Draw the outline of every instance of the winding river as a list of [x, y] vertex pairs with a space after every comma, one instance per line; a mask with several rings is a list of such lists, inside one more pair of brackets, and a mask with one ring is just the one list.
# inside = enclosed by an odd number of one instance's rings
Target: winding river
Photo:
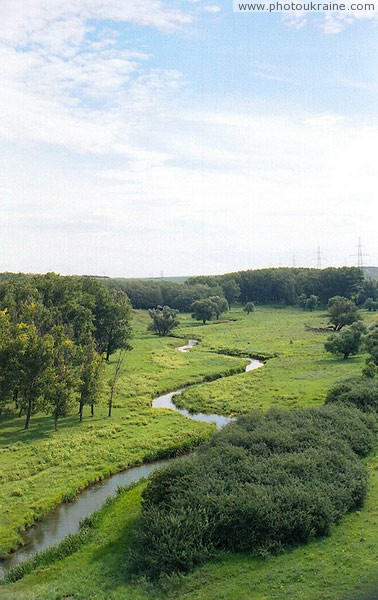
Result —
[[[5, 559], [0, 561], [0, 578], [6, 574], [10, 568], [40, 552], [61, 542], [66, 535], [76, 533], [80, 528], [80, 522], [87, 516], [100, 509], [107, 498], [115, 494], [118, 487], [128, 485], [150, 475], [156, 469], [166, 465], [176, 459], [171, 458], [142, 465], [114, 475], [103, 481], [93, 485], [82, 492], [71, 502], [59, 505], [51, 511], [40, 521], [36, 523], [23, 534], [24, 545], [18, 550]], [[191, 419], [215, 424], [219, 430], [234, 419], [229, 417], [213, 414], [191, 413], [184, 409], [177, 408], [174, 403], [174, 398], [185, 390], [180, 389], [154, 399], [152, 403], [153, 408], [160, 409], [171, 409]], [[245, 371], [250, 371], [262, 367], [264, 363], [254, 359], [250, 359]], [[187, 345], [175, 349], [181, 352], [188, 352], [197, 344], [197, 340], [189, 340]]]

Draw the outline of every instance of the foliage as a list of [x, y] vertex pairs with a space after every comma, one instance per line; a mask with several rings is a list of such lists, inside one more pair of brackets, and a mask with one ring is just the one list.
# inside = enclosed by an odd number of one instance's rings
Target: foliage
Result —
[[324, 345], [326, 351], [335, 354], [341, 354], [345, 360], [352, 354], [358, 354], [362, 343], [362, 335], [366, 330], [365, 326], [360, 322], [356, 322], [351, 325], [343, 327], [341, 331], [335, 333], [328, 337]]
[[205, 325], [207, 321], [211, 320], [215, 315], [215, 306], [213, 301], [209, 297], [208, 299], [198, 300], [193, 303], [190, 308], [192, 313], [192, 318], [201, 321]]
[[350, 325], [361, 319], [356, 306], [353, 301], [347, 299], [347, 298], [339, 296], [333, 296], [328, 303], [328, 308], [329, 322], [334, 330], [335, 331], [339, 331], [347, 325]]
[[[207, 276], [191, 277], [183, 283], [176, 283], [171, 281], [111, 279], [103, 279], [110, 288], [120, 289], [128, 295], [134, 308], [147, 309], [166, 304], [182, 312], [189, 312], [192, 303], [215, 295], [225, 297], [231, 307], [237, 300], [243, 303], [254, 301], [263, 304], [295, 305], [302, 294], [307, 298], [314, 296], [319, 298], [321, 304], [325, 305], [332, 296], [339, 295], [349, 298], [359, 298], [358, 305], [362, 304], [368, 296], [375, 298], [376, 290], [365, 281], [362, 270], [354, 267], [344, 267], [340, 268], [315, 269], [295, 268], [274, 268], [243, 271], [216, 276]], [[307, 310], [311, 310], [311, 302]]]
[[45, 373], [45, 378], [44, 387], [41, 391], [43, 395], [43, 402], [42, 406], [45, 412], [49, 413], [51, 410], [54, 420], [54, 427], [56, 431], [58, 427], [58, 419], [67, 415], [73, 404], [74, 399], [73, 395], [78, 383], [78, 373], [73, 363], [76, 356], [76, 349], [74, 344], [71, 339], [66, 338], [63, 326], [56, 327], [52, 331], [52, 335], [54, 342], [51, 351], [51, 364]]
[[213, 303], [213, 312], [216, 319], [219, 319], [220, 315], [224, 312], [227, 312], [229, 309], [229, 305], [227, 300], [226, 299], [219, 296], [210, 296], [209, 300]]
[[298, 298], [298, 306], [302, 307], [305, 311], [309, 311], [311, 312], [315, 310], [318, 306], [319, 304], [319, 297], [313, 294], [307, 297], [306, 294], [301, 294]]
[[376, 323], [370, 327], [367, 334], [364, 338], [364, 345], [365, 349], [370, 355], [369, 360], [376, 366], [378, 366], [378, 323]]
[[131, 335], [130, 320], [130, 302], [122, 291], [109, 289], [93, 278], [61, 277], [53, 273], [48, 274], [0, 281], [0, 303], [2, 307], [0, 329], [0, 365], [2, 373], [0, 380], [1, 402], [4, 406], [13, 400], [20, 416], [26, 412], [25, 429], [29, 427], [31, 417], [38, 409], [53, 413], [55, 430], [60, 417], [67, 415], [73, 404], [74, 391], [80, 392], [80, 416], [81, 420], [83, 404], [89, 403], [93, 414], [99, 366], [99, 354], [105, 354], [106, 360], [118, 349], [127, 347]]
[[374, 413], [378, 414], [378, 380], [374, 378], [358, 377], [360, 378], [353, 378], [340, 383], [331, 388], [327, 396], [326, 403], [338, 403], [344, 405], [350, 405], [355, 406], [361, 410], [368, 413]]
[[91, 342], [80, 348], [80, 364], [78, 390], [79, 414], [80, 423], [83, 419], [83, 410], [85, 405], [90, 405], [92, 415], [93, 417], [93, 407], [98, 400], [101, 392], [101, 385], [100, 378], [102, 366], [101, 358], [95, 350], [93, 342]]
[[240, 298], [241, 302], [255, 301], [262, 305], [267, 303], [292, 305], [296, 304], [299, 296], [303, 293], [307, 297], [313, 294], [319, 297], [322, 304], [326, 304], [331, 297], [338, 295], [353, 298], [365, 285], [363, 271], [355, 267], [343, 267], [341, 268], [312, 269], [300, 268], [275, 268], [241, 271], [218, 276], [210, 276], [192, 277], [187, 280], [186, 285], [197, 283], [212, 285], [222, 285], [223, 281], [233, 279], [239, 286], [241, 291]]
[[243, 307], [243, 311], [249, 314], [255, 310], [255, 306], [254, 302], [250, 302], [252, 301], [248, 302], [247, 302], [245, 306]]
[[158, 306], [157, 308], [149, 310], [149, 314], [152, 320], [149, 326], [149, 330], [161, 336], [166, 336], [173, 329], [179, 325], [179, 321], [177, 318], [178, 310], [170, 308], [169, 306]]
[[173, 465], [154, 474], [143, 495], [142, 513], [137, 526], [131, 553], [131, 570], [154, 579], [178, 571], [187, 572], [214, 554], [216, 550], [265, 552], [279, 549], [288, 544], [305, 543], [318, 536], [329, 534], [332, 527], [345, 513], [362, 505], [366, 494], [367, 478], [364, 466], [358, 461], [356, 452], [364, 455], [372, 449], [374, 438], [374, 422], [366, 418], [357, 410], [338, 408], [337, 412], [326, 408], [285, 411], [270, 411], [266, 416], [253, 413], [228, 426], [209, 441], [194, 458], [179, 465]]
[[221, 286], [223, 290], [225, 298], [227, 301], [230, 307], [237, 301], [241, 294], [241, 290], [239, 284], [233, 279], [227, 279], [222, 282]]
[[371, 312], [377, 311], [378, 309], [378, 300], [374, 300], [374, 299], [370, 297], [366, 299], [366, 300], [363, 304], [363, 308]]

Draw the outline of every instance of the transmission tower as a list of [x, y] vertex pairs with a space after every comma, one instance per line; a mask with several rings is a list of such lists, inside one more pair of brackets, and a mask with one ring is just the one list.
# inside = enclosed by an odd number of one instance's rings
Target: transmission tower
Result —
[[320, 247], [318, 244], [317, 253], [317, 269], [321, 269], [322, 268], [322, 264], [321, 253]]
[[353, 256], [357, 256], [357, 265], [359, 268], [363, 268], [364, 257], [369, 256], [368, 254], [364, 253], [363, 252], [363, 247], [361, 241], [361, 237], [358, 238], [357, 254], [351, 255]]

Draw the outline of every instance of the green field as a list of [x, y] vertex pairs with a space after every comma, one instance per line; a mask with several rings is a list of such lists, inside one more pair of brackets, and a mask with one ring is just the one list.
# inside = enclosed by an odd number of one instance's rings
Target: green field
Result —
[[[69, 498], [90, 482], [126, 467], [191, 448], [212, 431], [212, 426], [193, 422], [170, 411], [151, 410], [151, 399], [161, 393], [222, 375], [232, 376], [191, 388], [181, 397], [185, 405], [197, 410], [230, 414], [243, 412], [256, 407], [310, 405], [323, 402], [328, 387], [335, 381], [360, 372], [366, 356], [353, 357], [345, 361], [328, 354], [322, 349], [326, 334], [306, 331], [305, 323], [317, 328], [327, 322], [323, 312], [307, 313], [294, 309], [260, 308], [248, 316], [238, 309], [229, 313], [230, 322], [196, 325], [188, 315], [181, 315], [181, 324], [176, 333], [181, 339], [158, 338], [146, 332], [148, 317], [143, 311], [135, 314], [133, 350], [128, 354], [112, 419], [107, 419], [105, 405], [97, 406], [95, 418], [86, 417], [81, 425], [75, 415], [63, 420], [58, 431], [54, 433], [50, 417], [35, 415], [29, 432], [22, 432], [22, 423], [14, 416], [1, 416], [1, 460], [2, 466], [0, 496], [2, 519], [0, 531], [3, 555], [19, 543], [19, 531], [64, 498]], [[332, 537], [263, 561], [246, 556], [226, 557], [221, 561], [207, 566], [178, 582], [179, 590], [174, 591], [174, 581], [162, 596], [169, 598], [324, 598], [341, 599], [360, 580], [365, 584], [372, 576], [377, 559], [378, 545], [375, 541], [378, 513], [377, 464], [372, 458], [372, 482], [368, 505], [361, 513], [348, 516]], [[112, 507], [103, 512], [96, 538], [73, 556], [39, 573], [28, 576], [16, 584], [0, 589], [0, 598], [153, 598], [158, 593], [148, 588], [124, 583], [124, 554], [133, 521], [139, 509], [139, 487], [117, 498]], [[231, 375], [242, 370], [247, 360], [225, 354], [270, 357], [264, 368], [254, 372]], [[188, 354], [179, 353], [174, 349], [189, 338], [199, 339], [201, 343]], [[115, 360], [105, 368], [104, 379], [109, 379]], [[367, 322], [373, 322], [378, 317], [364, 312]]]

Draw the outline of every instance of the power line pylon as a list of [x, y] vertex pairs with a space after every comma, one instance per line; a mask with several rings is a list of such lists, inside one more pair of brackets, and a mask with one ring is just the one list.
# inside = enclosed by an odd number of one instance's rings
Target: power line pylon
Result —
[[357, 256], [357, 265], [359, 268], [363, 268], [364, 264], [364, 257], [369, 256], [368, 254], [364, 253], [363, 252], [363, 247], [361, 241], [361, 237], [358, 238], [357, 254], [351, 255], [355, 257]]
[[321, 253], [320, 247], [318, 244], [317, 253], [317, 269], [321, 269], [322, 268], [322, 264]]

